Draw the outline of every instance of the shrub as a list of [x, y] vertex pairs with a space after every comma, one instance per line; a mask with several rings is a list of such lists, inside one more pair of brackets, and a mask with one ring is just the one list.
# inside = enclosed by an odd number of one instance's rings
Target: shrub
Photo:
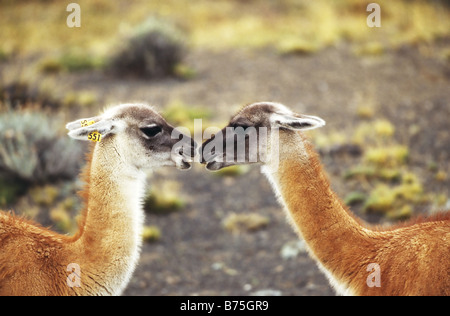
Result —
[[59, 194], [59, 190], [57, 186], [50, 185], [46, 185], [42, 187], [41, 186], [37, 186], [29, 190], [29, 195], [33, 202], [38, 205], [41, 206], [48, 207], [55, 203], [56, 200]]
[[240, 176], [247, 173], [250, 169], [251, 168], [247, 165], [235, 165], [227, 167], [211, 173], [216, 176], [227, 177], [235, 177]]
[[60, 133], [60, 123], [53, 120], [43, 113], [32, 111], [13, 111], [9, 110], [0, 114], [0, 141], [2, 145], [0, 148], [0, 178], [6, 178], [12, 181], [20, 181], [29, 185], [34, 184], [45, 183], [61, 179], [72, 179], [77, 173], [82, 160], [83, 149], [72, 140]]
[[158, 78], [175, 75], [182, 58], [184, 49], [182, 38], [179, 31], [171, 24], [165, 21], [155, 18], [149, 18], [141, 24], [124, 40], [124, 44], [111, 59], [109, 65], [110, 70], [116, 75], [128, 75], [147, 78]]
[[0, 62], [7, 61], [9, 58], [9, 54], [4, 50], [0, 48]]
[[143, 230], [142, 235], [143, 240], [147, 242], [151, 242], [159, 240], [161, 237], [161, 233], [160, 229], [156, 226], [152, 225], [148, 226], [144, 226]]
[[78, 106], [79, 107], [86, 107], [93, 106], [97, 101], [97, 96], [94, 92], [86, 90], [81, 90], [74, 92], [69, 92], [63, 97], [62, 101], [62, 105], [69, 108]]
[[350, 192], [344, 199], [344, 203], [349, 206], [355, 205], [361, 203], [363, 203], [366, 199], [367, 198], [365, 193], [358, 191], [352, 191], [354, 192]]
[[305, 40], [300, 38], [290, 38], [280, 42], [278, 46], [278, 52], [283, 55], [300, 55], [304, 56], [316, 53], [321, 48], [316, 42], [312, 41]]
[[12, 108], [29, 107], [30, 105], [35, 106], [42, 108], [48, 108], [55, 109], [61, 106], [59, 101], [58, 101], [51, 95], [41, 87], [29, 83], [24, 81], [19, 80], [6, 83], [0, 83], [0, 109], [2, 104], [6, 104]]
[[364, 210], [369, 212], [382, 213], [386, 214], [388, 218], [395, 219], [408, 217], [413, 214], [413, 206], [429, 202], [429, 196], [424, 191], [423, 185], [415, 174], [406, 171], [402, 176], [401, 183], [395, 186], [391, 186], [384, 184], [379, 184], [370, 192], [370, 196], [368, 197], [364, 206]]
[[397, 167], [405, 164], [409, 156], [409, 152], [408, 147], [401, 145], [395, 145], [391, 146], [372, 148], [368, 148], [364, 154], [364, 158], [368, 163], [376, 166]]
[[51, 57], [43, 59], [38, 65], [40, 71], [46, 74], [58, 73], [62, 71], [75, 72], [96, 69], [100, 69], [104, 67], [105, 62], [103, 58], [91, 52], [85, 52], [77, 49], [73, 49], [63, 53], [58, 57]]
[[354, 49], [354, 53], [358, 56], [380, 56], [384, 54], [386, 49], [381, 43], [377, 42], [370, 42], [358, 46]]
[[103, 60], [99, 57], [93, 55], [89, 53], [88, 54], [76, 51], [71, 51], [67, 53], [62, 55], [59, 59], [59, 61], [63, 68], [70, 72], [73, 72], [94, 69], [103, 67]]
[[76, 225], [76, 224], [70, 213], [61, 205], [61, 204], [51, 209], [49, 213], [50, 218], [54, 224], [55, 224], [57, 229], [64, 233], [71, 233], [75, 231]]
[[222, 223], [224, 228], [229, 231], [233, 233], [246, 232], [251, 232], [259, 230], [266, 227], [269, 224], [270, 220], [268, 217], [255, 213], [241, 214], [231, 213], [224, 219]]
[[60, 60], [53, 58], [47, 58], [49, 59], [45, 59], [40, 62], [39, 61], [38, 67], [40, 71], [46, 74], [51, 74], [58, 73], [64, 70], [64, 68]]
[[0, 208], [4, 208], [15, 203], [17, 197], [23, 195], [26, 191], [26, 186], [23, 182], [19, 181], [15, 181], [8, 179], [0, 177]]
[[164, 183], [156, 185], [154, 184], [151, 188], [147, 193], [144, 199], [144, 210], [149, 213], [156, 214], [168, 214], [182, 209], [185, 205], [184, 199], [180, 197], [179, 190], [179, 184], [174, 181], [165, 181]]

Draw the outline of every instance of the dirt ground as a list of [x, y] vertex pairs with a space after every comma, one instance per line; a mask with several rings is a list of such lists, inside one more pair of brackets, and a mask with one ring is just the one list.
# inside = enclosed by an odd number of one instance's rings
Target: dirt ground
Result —
[[[172, 100], [180, 99], [187, 104], [210, 107], [218, 121], [225, 122], [242, 105], [257, 101], [274, 101], [283, 103], [298, 112], [320, 116], [328, 122], [325, 129], [343, 131], [351, 135], [360, 119], [356, 112], [358, 106], [367, 101], [373, 105], [376, 117], [385, 118], [396, 125], [396, 141], [408, 146], [411, 154], [409, 164], [421, 177], [429, 191], [443, 193], [449, 196], [449, 179], [437, 182], [427, 171], [427, 161], [434, 161], [440, 170], [450, 171], [450, 135], [448, 128], [450, 113], [450, 63], [439, 56], [440, 50], [448, 46], [448, 40], [429, 46], [405, 47], [376, 56], [357, 57], [345, 44], [306, 56], [284, 56], [270, 50], [254, 51], [243, 50], [214, 53], [203, 51], [190, 51], [185, 62], [197, 72], [193, 79], [185, 80], [170, 79], [155, 81], [148, 81], [129, 78], [115, 79], [101, 73], [64, 74], [62, 80], [74, 90], [95, 90], [104, 103], [143, 101], [162, 107]], [[162, 236], [158, 241], [144, 244], [139, 264], [124, 295], [334, 295], [334, 292], [291, 228], [266, 179], [257, 166], [252, 166], [249, 172], [239, 176], [229, 177], [217, 176], [196, 164], [193, 169], [183, 172], [169, 168], [156, 172], [149, 180], [150, 185], [173, 179], [181, 184], [180, 192], [187, 203], [182, 210], [165, 215], [146, 214], [146, 224], [159, 226]], [[232, 212], [237, 213], [256, 212], [268, 217], [270, 221], [266, 227], [255, 232], [231, 233], [223, 228], [222, 219]], [[357, 159], [344, 154], [336, 156], [324, 155], [322, 159], [334, 189], [342, 198], [353, 189], [341, 176], [343, 168], [352, 164]], [[369, 217], [355, 209], [356, 214], [376, 223], [380, 218]], [[411, 134], [411, 125], [421, 132]], [[91, 116], [93, 109], [85, 110]]]

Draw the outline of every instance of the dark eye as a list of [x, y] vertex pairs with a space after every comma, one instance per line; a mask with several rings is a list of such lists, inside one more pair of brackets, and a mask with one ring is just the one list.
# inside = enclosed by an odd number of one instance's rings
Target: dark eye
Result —
[[236, 124], [232, 124], [231, 127], [233, 127], [235, 129], [239, 127], [243, 128], [245, 131], [249, 126], [249, 125], [241, 123], [234, 123]]
[[249, 125], [241, 124], [242, 125], [238, 125], [235, 127], [241, 127], [245, 132], [250, 126]]
[[157, 135], [162, 132], [162, 128], [158, 126], [151, 126], [147, 127], [140, 128], [140, 130], [148, 137], [155, 137]]

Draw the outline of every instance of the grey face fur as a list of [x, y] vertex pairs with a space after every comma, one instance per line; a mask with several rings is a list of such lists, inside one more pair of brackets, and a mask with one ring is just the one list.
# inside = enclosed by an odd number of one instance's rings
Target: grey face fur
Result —
[[[145, 104], [123, 104], [109, 109], [100, 116], [78, 120], [66, 125], [70, 137], [81, 140], [88, 140], [88, 135], [92, 132], [97, 131], [102, 135], [101, 146], [110, 145], [114, 147], [119, 155], [128, 164], [140, 168], [149, 168], [167, 165], [174, 165], [180, 169], [190, 169], [192, 160], [195, 155], [196, 143], [189, 137], [180, 133], [150, 106]], [[87, 126], [82, 126], [83, 120], [94, 124]]]
[[[245, 164], [262, 162], [260, 158], [268, 153], [267, 148], [270, 144], [271, 134], [274, 129], [284, 133], [293, 133], [299, 130], [305, 130], [317, 128], [325, 125], [325, 121], [317, 117], [297, 114], [291, 111], [282, 104], [270, 102], [261, 102], [251, 104], [245, 107], [232, 118], [227, 126], [202, 145], [202, 163], [206, 164], [206, 168], [210, 170], [218, 170], [225, 167], [238, 164]], [[215, 148], [220, 141], [222, 150], [218, 151]], [[236, 149], [240, 147], [245, 149], [245, 153], [241, 153]], [[265, 150], [265, 154], [260, 152]], [[215, 143], [214, 148], [211, 144]]]

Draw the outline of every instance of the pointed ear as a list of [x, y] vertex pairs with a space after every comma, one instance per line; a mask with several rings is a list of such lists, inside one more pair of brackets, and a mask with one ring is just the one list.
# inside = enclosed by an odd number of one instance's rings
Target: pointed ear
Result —
[[318, 117], [314, 116], [302, 115], [298, 114], [274, 113], [271, 118], [272, 126], [290, 129], [295, 130], [308, 130], [317, 128], [322, 127], [326, 124], [324, 120]]
[[103, 118], [100, 116], [95, 116], [97, 117], [86, 118], [77, 120], [66, 124], [66, 128], [70, 131], [77, 129], [84, 126], [91, 125], [100, 121]]
[[68, 135], [72, 138], [87, 141], [89, 134], [93, 132], [97, 132], [104, 136], [113, 133], [117, 133], [123, 130], [125, 126], [121, 121], [110, 119], [102, 119], [100, 116], [91, 118], [81, 119], [67, 124], [66, 127], [69, 131]]

